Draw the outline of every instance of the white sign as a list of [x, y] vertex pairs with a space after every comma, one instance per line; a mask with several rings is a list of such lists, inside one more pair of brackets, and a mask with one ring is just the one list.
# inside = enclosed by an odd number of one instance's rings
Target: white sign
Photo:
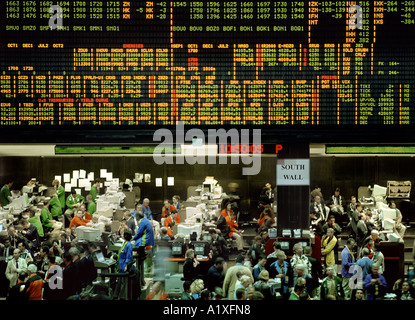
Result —
[[168, 180], [167, 185], [170, 186], [174, 186], [174, 177], [168, 177]]
[[277, 159], [277, 186], [308, 186], [310, 183], [310, 159]]

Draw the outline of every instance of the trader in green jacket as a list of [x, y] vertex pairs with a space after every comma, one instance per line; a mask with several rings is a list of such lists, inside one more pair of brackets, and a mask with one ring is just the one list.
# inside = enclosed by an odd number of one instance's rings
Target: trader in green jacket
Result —
[[55, 190], [52, 190], [50, 194], [51, 200], [50, 198], [49, 205], [51, 214], [54, 220], [58, 220], [63, 223], [64, 223], [64, 218], [62, 214], [62, 209], [61, 204], [58, 198], [57, 194]]
[[99, 187], [100, 183], [99, 180], [95, 180], [93, 185], [91, 187], [90, 193], [92, 197], [92, 201], [94, 202], [95, 201], [97, 196], [99, 192]]
[[64, 214], [69, 223], [71, 222], [74, 215], [75, 210], [80, 207], [80, 206], [85, 200], [85, 199], [82, 195], [78, 195], [75, 190], [72, 190], [71, 194], [67, 197], [66, 202], [66, 207], [67, 209]]
[[92, 195], [90, 194], [89, 193], [86, 197], [87, 208], [87, 212], [91, 214], [91, 217], [96, 211], [96, 205], [94, 201], [92, 199]]
[[0, 202], [3, 207], [8, 205], [11, 201], [12, 196], [10, 191], [13, 184], [13, 182], [12, 180], [8, 180], [5, 185], [1, 188], [0, 193]]
[[51, 212], [49, 210], [50, 203], [49, 201], [51, 200], [46, 200], [42, 203], [44, 203], [44, 205], [41, 211], [41, 215], [40, 218], [43, 228], [47, 230], [52, 228], [54, 220], [53, 219]]
[[65, 191], [64, 187], [60, 184], [59, 180], [55, 180], [57, 179], [53, 180], [52, 184], [56, 192], [61, 205], [62, 210], [64, 209], [65, 205]]
[[42, 225], [40, 217], [38, 215], [37, 216], [35, 211], [29, 210], [30, 218], [27, 220], [36, 227], [39, 237], [44, 237], [44, 232], [43, 225]]

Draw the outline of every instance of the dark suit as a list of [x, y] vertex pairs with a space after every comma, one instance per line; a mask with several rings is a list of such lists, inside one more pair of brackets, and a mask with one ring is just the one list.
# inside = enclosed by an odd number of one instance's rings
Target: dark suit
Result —
[[69, 297], [76, 294], [77, 286], [76, 284], [78, 275], [77, 272], [77, 266], [72, 262], [71, 262], [64, 268], [63, 273], [63, 299], [65, 300]]
[[34, 248], [38, 248], [40, 245], [40, 239], [36, 226], [35, 226], [32, 224], [31, 223], [29, 227], [26, 231], [25, 237], [28, 241], [32, 243]]
[[61, 267], [56, 265], [52, 265], [49, 269], [45, 280], [50, 281], [44, 284], [43, 299], [46, 300], [58, 300], [67, 299], [63, 297], [64, 292], [63, 291], [63, 283], [60, 283], [62, 275], [62, 269]]
[[357, 234], [357, 224], [359, 220], [359, 212], [356, 210], [355, 210], [349, 214], [351, 219], [350, 224], [352, 231], [354, 235], [355, 238]]
[[22, 286], [26, 286], [24, 282], [19, 282], [19, 283], [12, 287], [6, 300], [11, 301], [21, 301], [28, 300], [29, 296], [27, 295], [25, 290], [21, 291], [20, 290]]
[[192, 259], [188, 258], [187, 258], [184, 263], [183, 268], [183, 274], [185, 281], [190, 280], [188, 281], [192, 281], [198, 278], [199, 278], [198, 273], [198, 268], [193, 266], [194, 261]]
[[9, 236], [6, 238], [10, 240], [11, 247], [17, 248], [17, 246], [18, 242], [23, 240], [25, 244], [26, 248], [27, 246], [27, 239], [24, 237], [20, 235], [19, 235], [16, 237]]
[[[229, 258], [229, 254], [226, 241], [223, 236], [218, 235], [215, 241], [212, 239], [212, 242], [209, 244], [211, 245], [213, 241], [214, 241], [217, 243], [219, 254], [218, 252], [219, 256], [220, 256], [226, 260], [230, 259]], [[213, 262], [214, 264], [214, 261]]]
[[209, 268], [206, 278], [207, 284], [207, 288], [212, 292], [214, 291], [216, 287], [218, 287], [222, 288], [224, 279], [225, 276], [223, 272], [218, 271], [215, 265], [214, 265]]
[[85, 283], [86, 285], [91, 284], [97, 277], [97, 268], [95, 267], [92, 255], [90, 255], [85, 259], [87, 260], [83, 260], [83, 266], [85, 274], [85, 279], [84, 277]]
[[136, 226], [134, 217], [131, 217], [127, 222], [127, 226], [130, 231], [131, 231], [133, 237], [135, 234], [135, 232]]
[[13, 246], [9, 246], [8, 248], [4, 247], [0, 248], [0, 257], [8, 258], [9, 257], [13, 257], [13, 253], [15, 249]]
[[312, 291], [313, 290], [319, 286], [319, 282], [318, 280], [320, 276], [323, 272], [321, 264], [319, 263], [317, 259], [311, 256], [307, 256], [307, 257], [311, 264], [312, 287]]
[[217, 227], [221, 232], [224, 238], [228, 236], [230, 228], [229, 227], [224, 216], [222, 215], [221, 214], [218, 218], [217, 223], [216, 222]]

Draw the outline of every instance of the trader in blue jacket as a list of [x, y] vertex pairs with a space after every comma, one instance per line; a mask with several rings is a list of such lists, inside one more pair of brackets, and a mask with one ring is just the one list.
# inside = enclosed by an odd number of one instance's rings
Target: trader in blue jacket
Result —
[[136, 248], [143, 247], [153, 246], [154, 244], [154, 237], [153, 228], [151, 223], [148, 219], [144, 217], [144, 213], [139, 211], [138, 210], [136, 214], [136, 218], [138, 225], [138, 229], [133, 239], [135, 243]]
[[141, 284], [144, 285], [144, 262], [147, 266], [147, 270], [151, 269], [152, 263], [152, 247], [155, 243], [154, 240], [154, 236], [153, 227], [151, 223], [148, 219], [144, 217], [144, 213], [138, 210], [135, 216], [137, 221], [138, 227], [137, 231], [133, 239], [135, 242], [135, 247], [138, 248], [138, 253], [140, 257], [148, 256], [145, 262], [140, 259], [142, 261], [140, 264], [140, 272]]

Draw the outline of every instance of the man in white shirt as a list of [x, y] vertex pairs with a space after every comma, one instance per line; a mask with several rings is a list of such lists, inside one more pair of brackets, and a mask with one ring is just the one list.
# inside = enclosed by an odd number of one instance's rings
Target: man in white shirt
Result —
[[27, 272], [27, 264], [25, 259], [19, 257], [21, 253], [19, 249], [15, 249], [13, 253], [13, 258], [12, 260], [8, 262], [5, 274], [7, 279], [8, 279], [10, 284], [9, 287], [11, 288], [16, 285], [18, 279], [18, 275], [22, 272]]

